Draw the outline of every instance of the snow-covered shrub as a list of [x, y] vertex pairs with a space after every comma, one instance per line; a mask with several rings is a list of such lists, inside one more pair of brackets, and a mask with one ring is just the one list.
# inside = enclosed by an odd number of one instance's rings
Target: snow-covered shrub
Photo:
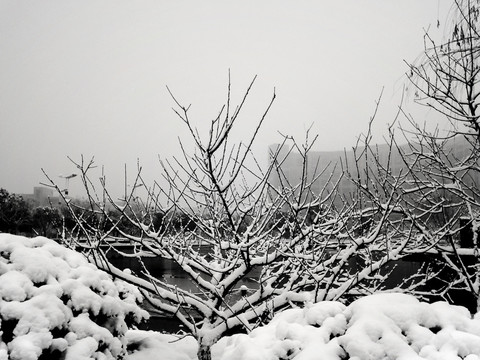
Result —
[[214, 360], [268, 360], [290, 359], [301, 360], [320, 359], [324, 360], [359, 359], [461, 359], [480, 360], [480, 316], [472, 317], [466, 308], [441, 302], [431, 304], [420, 302], [410, 295], [384, 293], [361, 298], [347, 307], [338, 302], [320, 302], [303, 308], [287, 310], [279, 314], [267, 325], [253, 330], [249, 335], [241, 334], [222, 339], [212, 350]]
[[138, 289], [121, 281], [113, 281], [111, 277], [91, 264], [80, 254], [65, 248], [53, 241], [43, 237], [29, 238], [0, 233], [0, 360], [9, 359], [29, 360], [38, 359], [118, 359], [126, 354], [126, 343], [125, 334], [127, 330], [148, 316], [147, 312], [138, 307], [141, 297]]

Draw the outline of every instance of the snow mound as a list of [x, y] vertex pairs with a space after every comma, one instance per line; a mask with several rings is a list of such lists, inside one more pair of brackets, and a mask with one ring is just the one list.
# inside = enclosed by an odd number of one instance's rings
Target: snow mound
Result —
[[126, 335], [128, 340], [130, 353], [126, 358], [128, 360], [143, 360], [148, 359], [152, 360], [156, 359], [169, 360], [197, 360], [197, 341], [191, 336], [178, 338], [180, 337], [168, 334], [164, 334], [153, 331], [135, 330], [129, 330]]
[[113, 281], [109, 275], [93, 266], [80, 254], [65, 248], [53, 241], [43, 237], [29, 238], [0, 233], [0, 359], [24, 360], [49, 359], [118, 359], [126, 354], [127, 340], [125, 336], [128, 329], [148, 317], [148, 313], [138, 306], [141, 296], [137, 288], [118, 280]]
[[248, 335], [241, 334], [222, 339], [213, 349], [213, 358], [219, 360], [271, 360], [284, 359], [307, 360], [320, 358], [324, 360], [357, 359], [466, 359], [471, 360], [480, 359], [480, 316], [472, 317], [466, 308], [450, 305], [441, 301], [433, 304], [422, 303], [410, 295], [382, 293], [359, 299], [347, 307], [337, 302], [322, 302], [310, 305], [302, 309], [287, 310], [279, 314], [267, 325], [256, 329]]

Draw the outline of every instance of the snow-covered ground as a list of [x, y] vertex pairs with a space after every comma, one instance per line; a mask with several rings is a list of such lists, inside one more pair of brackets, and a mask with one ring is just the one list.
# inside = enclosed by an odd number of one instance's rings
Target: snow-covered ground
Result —
[[[190, 336], [181, 338], [150, 331], [130, 330], [126, 327], [129, 320], [138, 320], [148, 315], [136, 305], [140, 298], [136, 289], [120, 281], [114, 281], [105, 273], [98, 270], [81, 255], [45, 238], [30, 239], [0, 233], [0, 324], [1, 328], [0, 359], [37, 359], [41, 355], [50, 359], [115, 359], [121, 356], [128, 360], [181, 360], [196, 359], [196, 341]], [[267, 325], [256, 329], [249, 334], [240, 334], [224, 338], [212, 348], [213, 360], [268, 360], [293, 359], [297, 360], [366, 359], [480, 359], [480, 316], [471, 316], [467, 309], [440, 302], [432, 304], [423, 303], [408, 295], [381, 293], [360, 299], [348, 306], [335, 302], [323, 302], [285, 311], [279, 314]]]

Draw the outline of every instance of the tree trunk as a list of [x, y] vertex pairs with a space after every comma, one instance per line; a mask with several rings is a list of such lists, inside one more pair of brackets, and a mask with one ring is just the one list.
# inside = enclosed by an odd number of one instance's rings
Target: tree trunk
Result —
[[212, 346], [200, 343], [199, 342], [199, 347], [197, 353], [198, 360], [211, 360], [211, 347]]

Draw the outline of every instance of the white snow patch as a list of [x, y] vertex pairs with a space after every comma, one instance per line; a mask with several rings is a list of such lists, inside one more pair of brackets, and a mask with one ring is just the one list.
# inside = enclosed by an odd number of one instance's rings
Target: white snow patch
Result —
[[127, 360], [142, 360], [146, 359], [153, 360], [196, 360], [197, 346], [196, 340], [190, 336], [182, 338], [173, 335], [163, 334], [152, 331], [129, 330], [126, 335], [129, 344], [135, 344], [138, 348], [126, 357]]

